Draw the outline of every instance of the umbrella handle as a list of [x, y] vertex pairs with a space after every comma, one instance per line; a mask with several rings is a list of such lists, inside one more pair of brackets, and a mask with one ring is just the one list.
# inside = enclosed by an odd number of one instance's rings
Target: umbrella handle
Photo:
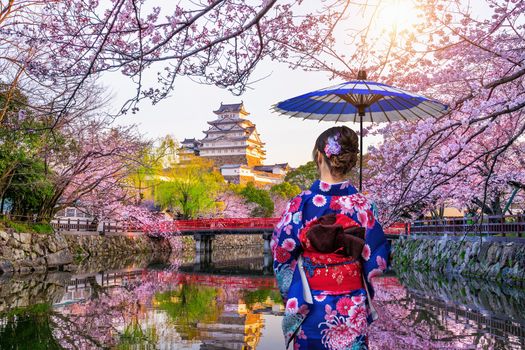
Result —
[[363, 171], [363, 116], [360, 115], [360, 161], [359, 180], [359, 191], [362, 192]]

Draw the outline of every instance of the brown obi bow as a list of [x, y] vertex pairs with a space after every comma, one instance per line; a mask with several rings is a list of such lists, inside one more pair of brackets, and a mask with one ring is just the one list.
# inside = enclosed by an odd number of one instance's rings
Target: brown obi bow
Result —
[[322, 253], [336, 253], [352, 257], [356, 259], [360, 257], [365, 243], [365, 227], [355, 226], [346, 227], [341, 224], [335, 214], [321, 216], [315, 223], [312, 223], [305, 236], [310, 242], [313, 248]]

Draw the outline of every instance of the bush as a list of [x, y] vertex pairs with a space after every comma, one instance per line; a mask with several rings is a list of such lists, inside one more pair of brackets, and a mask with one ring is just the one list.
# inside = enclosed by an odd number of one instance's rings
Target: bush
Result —
[[301, 191], [300, 187], [298, 185], [289, 183], [287, 182], [283, 182], [280, 184], [278, 184], [271, 187], [270, 192], [273, 195], [277, 195], [283, 198], [284, 199], [290, 199], [298, 195]]
[[252, 217], [268, 217], [272, 216], [274, 209], [274, 204], [271, 198], [269, 191], [257, 188], [255, 186], [253, 183], [249, 183], [239, 191], [239, 194], [245, 198], [247, 202], [254, 203], [258, 205], [254, 208], [252, 212]]
[[13, 221], [3, 217], [0, 221], [0, 227], [13, 229], [16, 233], [33, 233], [46, 234], [50, 234], [54, 232], [52, 227], [50, 224], [46, 223], [19, 222]]
[[51, 234], [54, 232], [52, 226], [49, 224], [43, 223], [39, 223], [37, 224], [33, 224], [31, 225], [32, 229], [35, 233], [47, 234]]

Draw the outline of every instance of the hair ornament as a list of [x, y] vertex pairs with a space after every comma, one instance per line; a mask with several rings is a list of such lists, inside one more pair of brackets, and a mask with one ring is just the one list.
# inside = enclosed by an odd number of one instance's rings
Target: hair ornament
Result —
[[332, 155], [339, 155], [341, 152], [341, 146], [338, 142], [338, 140], [340, 136], [339, 132], [338, 134], [328, 137], [326, 144], [324, 148], [324, 152], [329, 159]]

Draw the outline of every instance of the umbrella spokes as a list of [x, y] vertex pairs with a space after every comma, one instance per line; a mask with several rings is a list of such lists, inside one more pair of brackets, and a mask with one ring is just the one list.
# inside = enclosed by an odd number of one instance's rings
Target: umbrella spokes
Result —
[[357, 112], [360, 117], [364, 117], [367, 109], [375, 103], [385, 97], [385, 95], [379, 94], [374, 93], [372, 89], [366, 84], [367, 74], [365, 70], [359, 70], [356, 85], [359, 83], [364, 84], [369, 91], [368, 94], [359, 93], [355, 93], [349, 92], [345, 94], [336, 94], [339, 98], [354, 106], [357, 110]]

